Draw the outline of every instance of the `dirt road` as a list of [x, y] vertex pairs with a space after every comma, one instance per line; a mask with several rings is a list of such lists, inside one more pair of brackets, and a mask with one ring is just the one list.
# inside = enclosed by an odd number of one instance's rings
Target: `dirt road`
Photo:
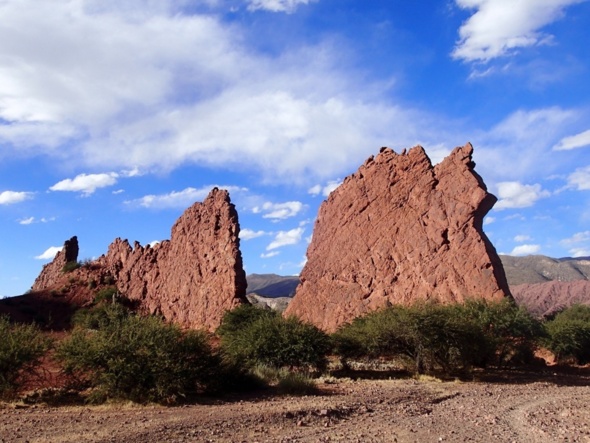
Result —
[[0, 409], [0, 442], [94, 442], [127, 442], [134, 443], [157, 442], [467, 442], [590, 442], [590, 378], [582, 375], [548, 373], [542, 376], [509, 372], [477, 382], [441, 382], [434, 380], [334, 380], [321, 386], [326, 393], [318, 396], [245, 398], [228, 401], [213, 400], [209, 403], [171, 408], [132, 406], [69, 407], [23, 406], [7, 405]]

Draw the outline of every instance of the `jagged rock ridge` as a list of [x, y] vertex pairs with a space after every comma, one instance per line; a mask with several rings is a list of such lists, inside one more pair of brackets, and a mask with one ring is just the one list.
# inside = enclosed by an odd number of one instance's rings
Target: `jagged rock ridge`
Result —
[[488, 192], [481, 178], [474, 170], [471, 144], [454, 150], [444, 161], [433, 167], [423, 148], [418, 146], [400, 154], [384, 147], [376, 157], [371, 157], [322, 203], [316, 222], [312, 241], [307, 250], [308, 260], [300, 276], [301, 283], [284, 315], [295, 315], [324, 329], [330, 331], [364, 313], [392, 304], [406, 304], [419, 300], [436, 300], [442, 302], [460, 302], [469, 298], [502, 299], [510, 294], [501, 262], [494, 248], [482, 230], [483, 218], [497, 200]]
[[[167, 320], [189, 328], [206, 328], [212, 330], [218, 326], [224, 313], [241, 303], [246, 302], [245, 295], [247, 283], [239, 247], [239, 225], [237, 213], [227, 191], [214, 188], [202, 203], [196, 203], [185, 211], [172, 228], [171, 238], [152, 247], [148, 245], [144, 247], [137, 242], [131, 247], [127, 240], [116, 239], [109, 247], [107, 254], [102, 256], [90, 267], [74, 271], [71, 279], [80, 274], [86, 281], [91, 279], [102, 284], [111, 280], [120, 292], [130, 299], [138, 302], [141, 310], [154, 314], [161, 314]], [[63, 277], [62, 273], [64, 254], [59, 253], [51, 264], [46, 265], [33, 286], [33, 291], [43, 291]]]

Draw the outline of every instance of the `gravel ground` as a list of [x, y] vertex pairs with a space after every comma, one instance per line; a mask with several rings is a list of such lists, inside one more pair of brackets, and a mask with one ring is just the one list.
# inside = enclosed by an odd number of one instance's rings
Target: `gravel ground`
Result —
[[432, 379], [360, 380], [334, 380], [321, 384], [322, 394], [315, 396], [266, 396], [228, 400], [212, 400], [206, 404], [175, 407], [124, 405], [92, 407], [52, 407], [37, 405], [8, 404], [0, 408], [0, 442], [128, 442], [132, 443], [161, 442], [421, 442], [590, 442], [590, 374], [582, 373], [548, 373], [542, 374], [511, 372], [496, 373], [472, 382], [442, 382]]

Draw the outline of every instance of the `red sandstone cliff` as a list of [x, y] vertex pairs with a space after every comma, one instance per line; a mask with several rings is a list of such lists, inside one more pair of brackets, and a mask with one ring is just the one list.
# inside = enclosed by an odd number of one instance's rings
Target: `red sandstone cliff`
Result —
[[[67, 275], [69, 280], [93, 281], [103, 284], [112, 281], [120, 292], [128, 298], [138, 302], [140, 311], [162, 314], [166, 320], [177, 323], [184, 327], [214, 329], [218, 326], [225, 312], [244, 302], [247, 283], [239, 247], [239, 225], [237, 213], [227, 191], [214, 188], [202, 203], [196, 203], [185, 211], [172, 228], [171, 238], [153, 247], [147, 246], [143, 247], [136, 241], [132, 249], [127, 240], [116, 239], [109, 247], [107, 253], [89, 266], [85, 266]], [[55, 258], [53, 262], [45, 266], [33, 286], [33, 291], [43, 291], [64, 280], [63, 268], [64, 256], [63, 250]], [[77, 260], [77, 246], [76, 256], [67, 261]]]
[[471, 144], [454, 150], [443, 162], [433, 167], [423, 148], [418, 146], [400, 154], [384, 147], [376, 158], [371, 157], [322, 203], [307, 254], [308, 260], [301, 274], [301, 282], [285, 315], [294, 315], [330, 331], [362, 314], [391, 304], [408, 303], [418, 300], [435, 300], [443, 302], [459, 302], [469, 298], [499, 299], [510, 295], [502, 265], [494, 248], [482, 231], [483, 218], [497, 200], [488, 192], [480, 176], [475, 173]]

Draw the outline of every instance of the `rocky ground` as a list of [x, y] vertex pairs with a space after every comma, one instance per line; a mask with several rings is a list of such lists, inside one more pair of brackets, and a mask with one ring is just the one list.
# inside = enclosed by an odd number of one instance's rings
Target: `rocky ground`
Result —
[[520, 442], [590, 442], [590, 376], [588, 372], [567, 373], [545, 370], [537, 373], [509, 371], [481, 376], [478, 381], [442, 382], [435, 379], [350, 380], [332, 379], [321, 382], [322, 394], [314, 396], [290, 397], [268, 395], [209, 401], [194, 405], [178, 407], [122, 405], [93, 407], [52, 407], [40, 405], [9, 404], [0, 408], [0, 442], [255, 442]]

